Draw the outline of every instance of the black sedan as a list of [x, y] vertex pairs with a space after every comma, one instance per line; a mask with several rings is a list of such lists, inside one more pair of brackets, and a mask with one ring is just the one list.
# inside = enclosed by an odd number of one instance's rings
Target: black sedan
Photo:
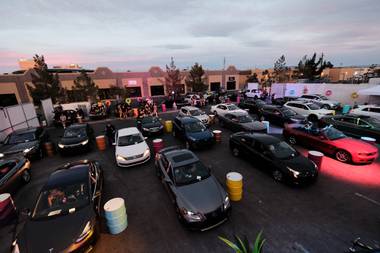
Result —
[[284, 126], [284, 124], [299, 123], [303, 123], [306, 119], [305, 117], [288, 108], [279, 106], [268, 105], [264, 105], [262, 109], [262, 113], [265, 119], [269, 121], [273, 124], [280, 126]]
[[324, 117], [320, 120], [328, 125], [333, 125], [337, 129], [348, 135], [356, 138], [367, 137], [375, 138], [377, 143], [380, 143], [380, 120], [373, 118], [369, 116], [349, 115], [341, 115], [337, 116]]
[[30, 166], [31, 167], [30, 161], [23, 157], [18, 157], [20, 158], [15, 158], [0, 160], [0, 193], [10, 192], [14, 192], [18, 187], [19, 183], [28, 183], [31, 178]]
[[94, 140], [94, 132], [89, 124], [75, 124], [66, 128], [63, 136], [60, 140], [58, 144], [58, 149], [61, 154], [75, 153], [89, 151], [91, 147], [91, 144]]
[[230, 140], [230, 148], [234, 156], [246, 155], [252, 161], [258, 162], [263, 165], [262, 167], [269, 171], [276, 181], [285, 181], [292, 182], [296, 184], [301, 184], [314, 181], [318, 175], [318, 169], [314, 162], [306, 158], [285, 142], [273, 136], [262, 134], [254, 134], [242, 132], [231, 135]]
[[57, 126], [62, 126], [62, 123], [60, 118], [63, 113], [66, 117], [66, 126], [73, 124], [77, 122], [77, 112], [74, 110], [55, 110], [54, 113], [53, 122], [54, 126], [59, 127]]
[[30, 214], [24, 226], [13, 243], [13, 252], [80, 252], [88, 252], [93, 246], [99, 234], [99, 225], [100, 203], [103, 186], [103, 174], [99, 164], [91, 161], [79, 161], [72, 163], [66, 164], [51, 174], [47, 182], [43, 187], [37, 199], [34, 209]]
[[162, 134], [163, 132], [163, 125], [158, 117], [152, 116], [148, 116], [144, 117], [137, 119], [137, 126], [140, 131], [144, 136], [158, 134]]
[[205, 167], [191, 151], [184, 149], [180, 149], [177, 147], [169, 147], [161, 150], [157, 155], [155, 163], [157, 174], [163, 183], [170, 197], [175, 205], [176, 211], [180, 221], [189, 228], [204, 231], [220, 225], [227, 220], [231, 208], [229, 198], [226, 192], [218, 180], [211, 174], [210, 169]]
[[39, 159], [43, 157], [42, 144], [48, 140], [48, 135], [45, 130], [41, 127], [32, 127], [25, 129], [17, 130], [8, 135], [4, 141], [2, 146], [0, 148], [0, 154], [5, 157], [9, 156], [18, 155], [23, 155], [29, 159]]
[[238, 107], [244, 109], [248, 109], [250, 113], [258, 114], [260, 109], [263, 109], [261, 108], [267, 104], [262, 100], [258, 99], [244, 99], [246, 100], [242, 100], [238, 105]]
[[218, 117], [220, 126], [225, 127], [235, 132], [241, 131], [254, 132], [259, 132], [266, 133], [267, 129], [265, 124], [259, 121], [254, 120], [253, 118], [246, 113], [242, 113], [236, 112], [238, 113], [228, 113], [223, 116], [222, 115]]

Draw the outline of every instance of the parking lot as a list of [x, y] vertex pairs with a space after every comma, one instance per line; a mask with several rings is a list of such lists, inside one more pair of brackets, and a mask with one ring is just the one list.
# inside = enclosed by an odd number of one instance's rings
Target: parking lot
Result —
[[[234, 157], [230, 154], [228, 139], [231, 132], [214, 124], [213, 128], [222, 130], [222, 142], [206, 150], [194, 151], [204, 164], [212, 166], [212, 172], [224, 185], [226, 173], [236, 171], [244, 176], [244, 192], [242, 201], [232, 203], [232, 214], [228, 221], [217, 228], [204, 232], [187, 231], [177, 220], [174, 208], [163, 186], [155, 174], [153, 157], [148, 163], [130, 168], [120, 168], [115, 165], [114, 149], [111, 147], [102, 152], [94, 147], [90, 153], [67, 157], [56, 155], [32, 163], [32, 181], [21, 188], [13, 198], [18, 208], [32, 207], [39, 191], [51, 172], [58, 166], [66, 162], [82, 159], [94, 159], [99, 160], [104, 170], [105, 184], [103, 203], [114, 197], [123, 197], [126, 202], [128, 221], [128, 228], [119, 235], [110, 235], [103, 223], [101, 236], [93, 252], [231, 252], [217, 236], [225, 236], [231, 239], [233, 235], [247, 236], [252, 242], [261, 229], [266, 240], [263, 251], [268, 253], [293, 252], [344, 252], [350, 245], [350, 241], [358, 237], [374, 244], [379, 244], [380, 226], [380, 159], [370, 165], [357, 166], [344, 164], [326, 156], [318, 180], [315, 184], [305, 187], [295, 187], [275, 182], [265, 171], [265, 167], [258, 167], [254, 161]], [[0, 230], [0, 244], [1, 252], [7, 252], [12, 241], [12, 227], [8, 226]], [[112, 120], [117, 129], [135, 125], [135, 120]], [[165, 145], [184, 145], [166, 132], [163, 137]], [[48, 133], [54, 142], [64, 133], [62, 129], [51, 128]], [[96, 135], [101, 135], [106, 122], [92, 122]], [[163, 120], [172, 119], [175, 113], [161, 114]], [[307, 151], [297, 146], [297, 149], [306, 155]], [[148, 142], [151, 147], [153, 138], [149, 138]]]

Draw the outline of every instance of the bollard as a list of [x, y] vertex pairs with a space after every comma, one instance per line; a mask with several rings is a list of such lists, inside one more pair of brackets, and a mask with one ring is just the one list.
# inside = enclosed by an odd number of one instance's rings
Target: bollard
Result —
[[320, 152], [316, 151], [309, 151], [308, 154], [308, 158], [312, 161], [317, 165], [318, 169], [321, 169], [322, 165], [323, 158], [324, 154]]
[[98, 150], [103, 151], [106, 149], [106, 143], [105, 136], [103, 135], [99, 136], [96, 137], [96, 142]]
[[218, 130], [214, 130], [213, 132], [214, 136], [216, 142], [220, 143], [222, 140], [221, 139], [221, 135], [222, 131]]
[[155, 153], [158, 153], [163, 147], [164, 149], [164, 144], [162, 139], [154, 139], [153, 142], [153, 148]]
[[242, 199], [243, 187], [243, 178], [241, 174], [236, 172], [231, 172], [226, 175], [226, 182], [228, 194], [230, 198], [231, 201], [238, 201]]
[[125, 204], [124, 199], [120, 198], [113, 198], [105, 203], [104, 207], [105, 215], [107, 226], [111, 234], [118, 234], [124, 231], [128, 225]]

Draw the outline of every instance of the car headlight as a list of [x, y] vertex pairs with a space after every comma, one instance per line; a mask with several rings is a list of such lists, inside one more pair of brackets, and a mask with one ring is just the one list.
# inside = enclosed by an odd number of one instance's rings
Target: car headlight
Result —
[[223, 205], [225, 211], [230, 205], [230, 201], [228, 195], [227, 195], [224, 200]]
[[27, 154], [35, 148], [33, 147], [29, 148], [27, 148], [22, 151], [24, 152], [22, 153]]
[[149, 148], [144, 151], [144, 155], [143, 156], [145, 157], [150, 155], [150, 149]]
[[124, 161], [127, 160], [123, 157], [119, 155], [117, 155], [116, 158], [118, 160]]
[[65, 146], [63, 144], [59, 143], [58, 146], [60, 148], [64, 148]]
[[202, 214], [193, 212], [189, 210], [187, 210], [184, 208], [182, 209], [181, 210], [181, 211], [183, 215], [184, 218], [189, 222], [199, 222], [203, 220], [204, 218], [204, 216]]
[[91, 223], [92, 222], [88, 221], [85, 226], [82, 232], [76, 241], [77, 243], [83, 240], [93, 232]]
[[0, 158], [3, 158], [4, 156], [4, 154], [2, 153], [0, 153]]
[[300, 172], [290, 168], [291, 167], [287, 167], [288, 170], [292, 173], [295, 178], [297, 178], [299, 176]]
[[14, 242], [13, 240], [12, 247], [12, 253], [20, 253], [19, 247], [17, 242], [17, 238]]
[[86, 140], [81, 142], [82, 145], [84, 145], [88, 144], [89, 140], [88, 139]]

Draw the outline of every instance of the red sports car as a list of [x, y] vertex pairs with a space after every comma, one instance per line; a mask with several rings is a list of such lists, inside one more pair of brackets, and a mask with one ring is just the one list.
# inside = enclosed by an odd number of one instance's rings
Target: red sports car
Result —
[[360, 140], [348, 137], [338, 130], [332, 127], [318, 128], [308, 127], [304, 125], [296, 124], [286, 125], [283, 132], [284, 137], [292, 144], [297, 144], [320, 151], [326, 154], [334, 156], [339, 161], [347, 163], [368, 164], [373, 162], [378, 157], [378, 150], [376, 146]]

